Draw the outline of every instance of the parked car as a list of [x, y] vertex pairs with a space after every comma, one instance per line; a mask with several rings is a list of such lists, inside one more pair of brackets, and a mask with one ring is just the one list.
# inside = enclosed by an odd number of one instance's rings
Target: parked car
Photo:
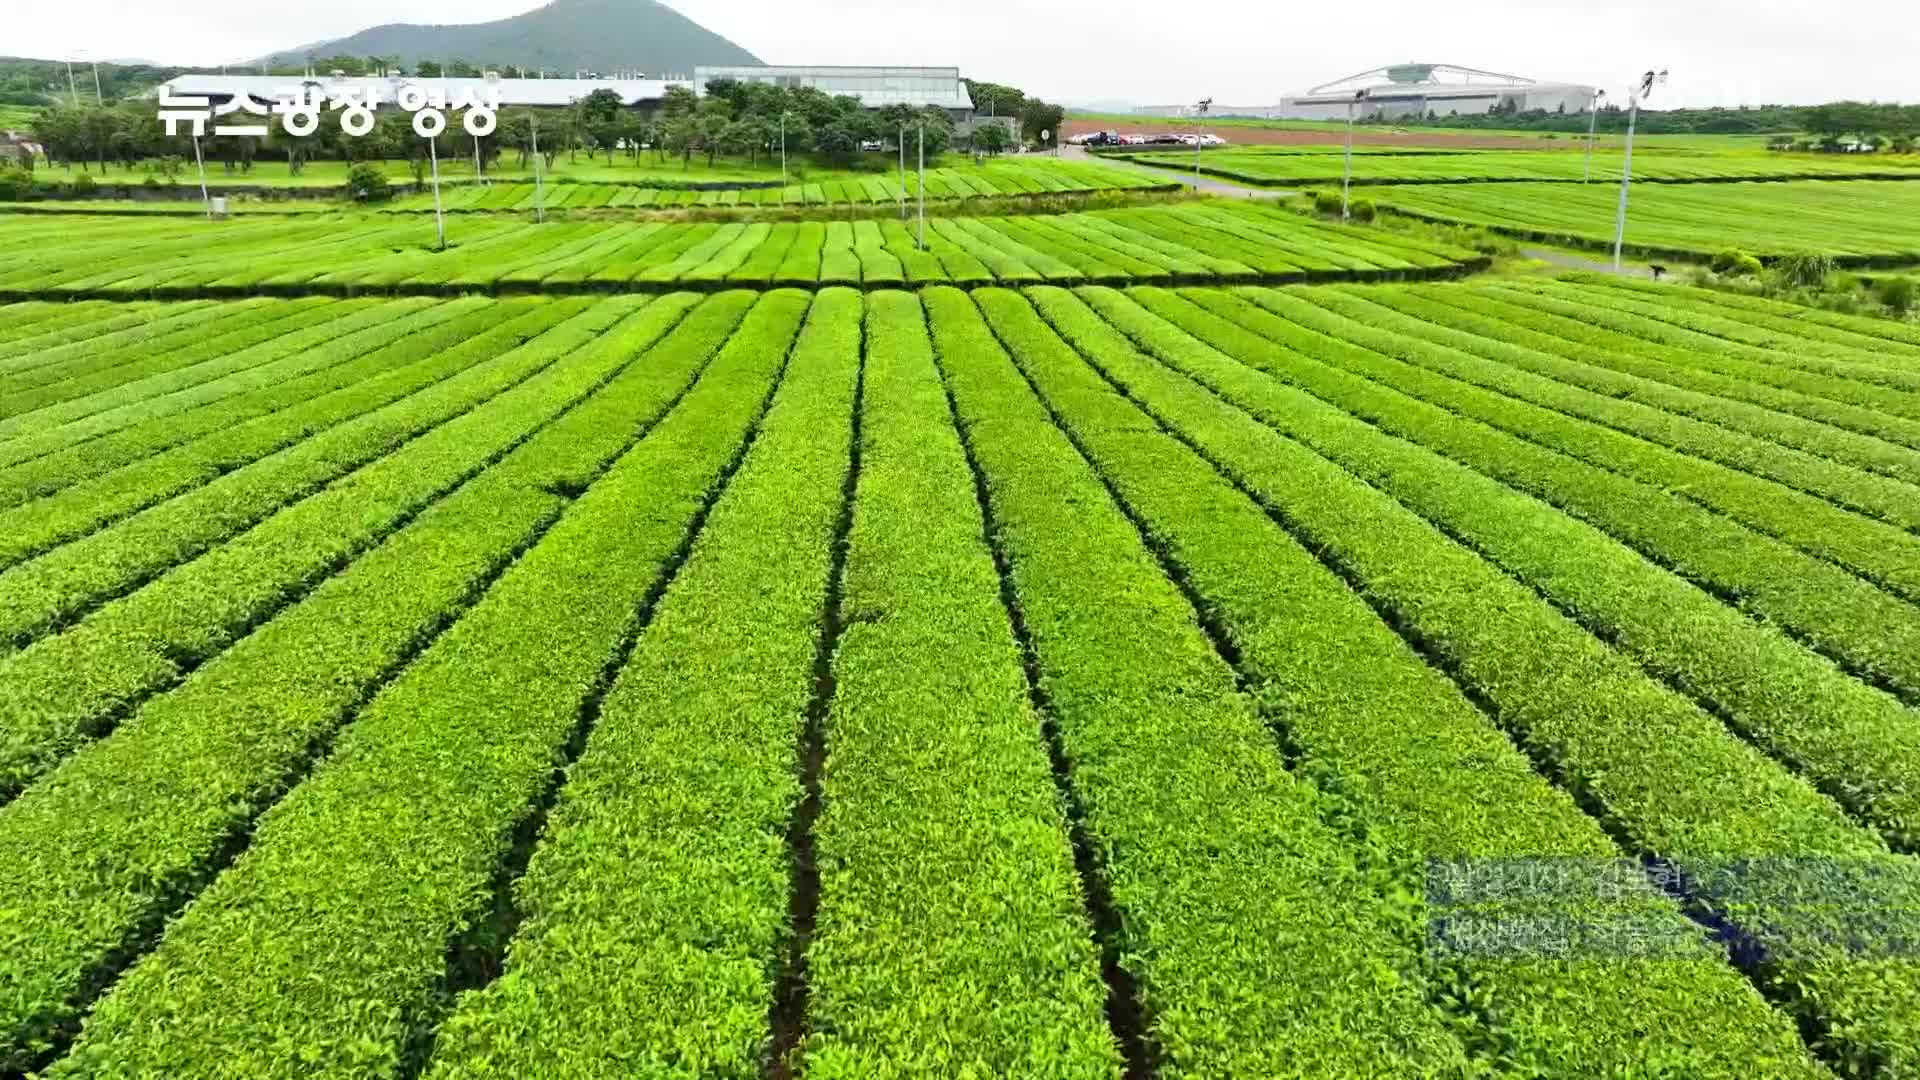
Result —
[[877, 152], [885, 149], [884, 143], [879, 140], [866, 140], [861, 142], [860, 149], [866, 152]]
[[1092, 147], [1107, 147], [1124, 145], [1121, 136], [1113, 132], [1099, 132], [1087, 137], [1085, 145]]

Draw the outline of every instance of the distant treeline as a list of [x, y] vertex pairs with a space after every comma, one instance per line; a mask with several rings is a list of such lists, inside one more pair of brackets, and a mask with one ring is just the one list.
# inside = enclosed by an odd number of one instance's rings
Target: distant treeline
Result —
[[[1650, 134], [1809, 134], [1832, 140], [1880, 136], [1891, 142], [1920, 135], [1920, 106], [1851, 102], [1840, 102], [1810, 106], [1768, 105], [1732, 108], [1641, 110], [1637, 130]], [[1368, 117], [1366, 123], [1393, 126], [1425, 126], [1582, 133], [1588, 129], [1588, 113], [1507, 108], [1480, 115], [1447, 115]], [[1600, 108], [1597, 127], [1604, 133], [1625, 133], [1629, 110], [1616, 102]]]

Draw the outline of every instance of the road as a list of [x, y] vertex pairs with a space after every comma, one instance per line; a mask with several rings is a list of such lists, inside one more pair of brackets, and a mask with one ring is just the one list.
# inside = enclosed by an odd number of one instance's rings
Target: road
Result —
[[1091, 155], [1084, 146], [1068, 145], [1061, 148], [1061, 154], [1064, 158], [1098, 162], [1111, 167], [1126, 168], [1159, 178], [1162, 182], [1177, 181], [1182, 182], [1202, 193], [1234, 198], [1276, 199], [1298, 194], [1298, 191], [1252, 188], [1227, 182], [1204, 174], [1196, 179], [1192, 170], [1178, 171], [1143, 165], [1129, 161]]

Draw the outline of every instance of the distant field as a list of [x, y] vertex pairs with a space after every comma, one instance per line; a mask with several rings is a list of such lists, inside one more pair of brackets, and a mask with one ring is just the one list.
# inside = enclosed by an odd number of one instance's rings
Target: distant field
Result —
[[569, 287], [577, 291], [655, 290], [673, 284], [841, 284], [871, 286], [930, 283], [1324, 280], [1445, 276], [1483, 260], [1474, 253], [1387, 230], [1341, 227], [1272, 207], [1231, 204], [1158, 207], [1048, 216], [929, 219], [927, 251], [915, 250], [912, 227], [896, 220], [759, 223], [659, 223], [555, 222], [539, 227], [519, 218], [463, 217], [448, 229], [455, 246], [443, 253], [425, 249], [434, 237], [431, 221], [400, 215], [273, 219], [262, 216], [208, 225], [166, 218], [0, 217], [0, 245], [19, 254], [0, 267], [0, 294], [118, 296], [385, 291], [436, 295], [470, 289]]
[[[1920, 184], [1884, 181], [1809, 181], [1702, 185], [1637, 184], [1632, 193], [1626, 238], [1628, 245], [1649, 252], [1707, 254], [1732, 246], [1763, 256], [1800, 251], [1824, 252], [1853, 263], [1920, 262]], [[1587, 245], [1611, 245], [1614, 234], [1618, 184], [1465, 184], [1376, 189], [1369, 196], [1381, 203], [1426, 216], [1545, 240]]]
[[39, 108], [0, 104], [0, 131], [8, 130], [29, 131], [40, 111]]
[[[656, 189], [627, 184], [568, 183], [549, 185], [542, 196], [547, 209], [652, 209], [681, 207], [882, 204], [918, 199], [917, 175], [909, 172], [904, 190], [895, 175], [855, 177], [779, 187], [726, 191]], [[1145, 188], [1176, 182], [1170, 178], [1163, 181], [1148, 172], [1089, 163], [1037, 159], [1033, 164], [999, 163], [928, 170], [926, 188], [928, 200], [1034, 196]], [[468, 186], [443, 193], [443, 207], [455, 210], [530, 211], [536, 204], [536, 187], [529, 182], [478, 187]], [[431, 209], [431, 194], [401, 200], [398, 209]]]
[[[603, 157], [582, 152], [576, 155], [559, 154], [546, 174], [552, 180], [665, 185], [778, 181], [782, 175], [778, 158], [760, 160], [757, 164], [721, 159], [711, 166], [699, 154], [684, 168], [678, 158], [660, 160], [647, 153], [635, 161], [618, 155], [612, 165]], [[263, 155], [245, 169], [210, 158], [205, 165], [210, 185], [305, 188], [343, 186], [351, 163], [328, 160], [307, 162], [298, 174], [293, 174], [285, 160]], [[789, 179], [811, 182], [891, 174], [891, 170], [859, 171], [822, 166], [796, 158], [790, 162]], [[533, 180], [534, 169], [531, 159], [523, 166], [517, 151], [503, 153], [484, 172], [489, 178]], [[468, 182], [476, 175], [471, 157], [443, 157], [439, 169], [443, 181]], [[128, 171], [114, 163], [104, 174], [94, 173], [102, 184], [139, 185], [148, 175], [138, 168]], [[405, 160], [374, 161], [395, 184], [413, 182], [412, 162]], [[972, 164], [964, 153], [929, 158], [928, 168]], [[63, 169], [45, 170], [45, 176], [65, 181], [78, 171]], [[198, 183], [190, 163], [178, 182], [184, 186]], [[873, 154], [875, 163], [889, 167], [896, 161], [892, 154]]]
[[[1883, 155], [1861, 156], [1679, 151], [1636, 152], [1634, 163], [1635, 180], [1680, 182], [1742, 178], [1860, 177], [1866, 175], [1920, 178], [1920, 155]], [[1355, 184], [1430, 183], [1462, 183], [1478, 181], [1581, 180], [1586, 170], [1584, 151], [1576, 145], [1564, 150], [1518, 152], [1508, 151], [1444, 154], [1356, 154], [1352, 173]], [[1340, 183], [1344, 165], [1336, 155], [1291, 153], [1262, 150], [1224, 150], [1202, 154], [1201, 171], [1238, 182], [1284, 186]], [[1146, 151], [1120, 155], [1129, 160], [1171, 168], [1192, 169], [1193, 154], [1174, 151]], [[1602, 148], [1593, 155], [1592, 174], [1596, 180], [1620, 177], [1624, 159], [1623, 151]]]

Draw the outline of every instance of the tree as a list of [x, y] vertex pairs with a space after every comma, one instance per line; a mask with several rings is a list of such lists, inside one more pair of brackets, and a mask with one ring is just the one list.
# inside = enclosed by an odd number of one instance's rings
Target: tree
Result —
[[434, 78], [441, 77], [443, 73], [441, 65], [434, 61], [422, 60], [415, 65], [415, 76], [422, 78]]
[[[1051, 145], [1057, 145], [1065, 115], [1065, 108], [1030, 97], [1021, 111], [1021, 124], [1024, 137], [1037, 143], [1044, 141]], [[1042, 140], [1042, 132], [1048, 133], [1049, 138]]]
[[578, 107], [584, 119], [589, 126], [614, 121], [624, 108], [624, 103], [617, 91], [603, 87], [593, 91], [578, 102]]
[[997, 155], [1005, 151], [1012, 141], [1006, 127], [999, 122], [988, 120], [978, 121], [973, 131], [971, 141], [974, 149], [989, 155]]
[[383, 169], [370, 163], [361, 163], [353, 166], [348, 172], [346, 183], [346, 192], [353, 201], [369, 203], [386, 201], [391, 195], [390, 185]]

